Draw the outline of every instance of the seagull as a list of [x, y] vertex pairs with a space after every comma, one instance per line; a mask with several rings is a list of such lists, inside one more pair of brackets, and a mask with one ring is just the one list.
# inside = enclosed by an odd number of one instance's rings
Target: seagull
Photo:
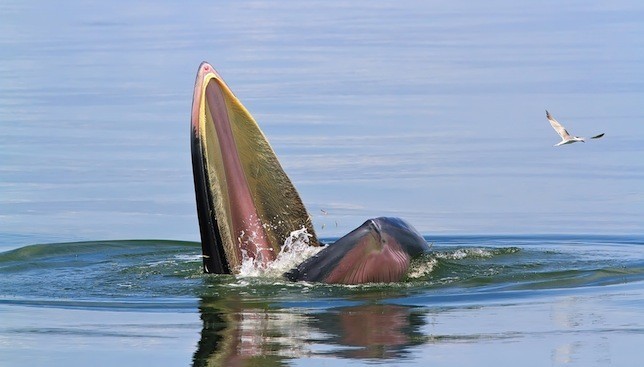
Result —
[[[553, 146], [559, 146], [567, 144], [571, 144], [577, 142], [585, 142], [585, 138], [575, 136], [571, 136], [561, 124], [555, 119], [550, 114], [546, 109], [546, 116], [548, 120], [553, 128], [563, 140]], [[597, 139], [603, 137], [605, 133], [601, 133], [590, 138], [591, 139]]]

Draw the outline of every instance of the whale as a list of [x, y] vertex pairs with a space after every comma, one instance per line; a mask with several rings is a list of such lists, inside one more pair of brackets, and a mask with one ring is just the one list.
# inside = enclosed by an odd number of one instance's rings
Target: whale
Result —
[[284, 274], [286, 280], [318, 282], [333, 284], [352, 284], [397, 282], [403, 279], [409, 268], [411, 259], [429, 251], [430, 247], [419, 232], [410, 224], [401, 218], [383, 217], [368, 219], [359, 227], [330, 244], [324, 244], [317, 238], [313, 224], [300, 196], [281, 165], [275, 153], [258, 124], [212, 65], [204, 61], [199, 66], [194, 86], [191, 115], [190, 139], [196, 206], [202, 248], [203, 272], [215, 274], [237, 274], [245, 258], [260, 266], [265, 266], [276, 259], [285, 241], [293, 230], [305, 229], [309, 237], [308, 246], [325, 246], [319, 252]]

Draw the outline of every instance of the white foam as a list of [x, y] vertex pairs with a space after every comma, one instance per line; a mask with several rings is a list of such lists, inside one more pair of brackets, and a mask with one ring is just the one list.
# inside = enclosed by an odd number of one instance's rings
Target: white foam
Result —
[[408, 272], [407, 276], [411, 279], [415, 279], [427, 276], [431, 273], [438, 262], [435, 257], [433, 257], [426, 260], [427, 261], [413, 263]]
[[291, 232], [282, 245], [278, 254], [274, 261], [264, 265], [252, 258], [244, 251], [242, 251], [242, 263], [239, 270], [239, 277], [281, 277], [287, 271], [293, 268], [311, 256], [320, 251], [322, 247], [309, 246], [309, 238], [313, 236], [308, 233], [307, 229], [305, 227]]
[[493, 256], [492, 252], [488, 250], [479, 248], [470, 248], [466, 249], [458, 249], [450, 253], [448, 252], [437, 252], [435, 255], [436, 257], [445, 259], [454, 260], [459, 260], [467, 258], [488, 258]]

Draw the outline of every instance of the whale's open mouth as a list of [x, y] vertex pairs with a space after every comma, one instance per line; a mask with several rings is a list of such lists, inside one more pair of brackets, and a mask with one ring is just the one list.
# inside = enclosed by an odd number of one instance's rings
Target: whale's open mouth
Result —
[[317, 239], [309, 216], [295, 188], [284, 172], [275, 154], [252, 116], [234, 95], [212, 66], [205, 62], [200, 65], [195, 84], [191, 120], [191, 148], [197, 207], [202, 243], [204, 271], [208, 273], [234, 273], [241, 264], [243, 256], [250, 256], [262, 264], [274, 260], [285, 240], [293, 229], [305, 228], [312, 236], [310, 243], [317, 246]]
[[[306, 230], [309, 245], [318, 246], [318, 242], [309, 216], [296, 190], [282, 168], [276, 156], [256, 122], [211, 65], [205, 62], [200, 65], [195, 84], [191, 120], [191, 144], [194, 180], [203, 256], [203, 268], [206, 273], [240, 273], [242, 264], [251, 263], [255, 266], [267, 267], [274, 262], [292, 231]], [[413, 227], [401, 219], [380, 217], [368, 221], [285, 274], [287, 279], [352, 284], [371, 282], [395, 282], [401, 280], [409, 268], [411, 258], [429, 250], [427, 243]]]

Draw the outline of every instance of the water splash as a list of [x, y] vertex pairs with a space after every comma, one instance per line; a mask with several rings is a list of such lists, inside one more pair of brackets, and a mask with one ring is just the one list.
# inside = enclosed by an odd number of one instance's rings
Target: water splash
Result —
[[513, 254], [520, 251], [518, 247], [496, 248], [479, 248], [476, 247], [472, 248], [459, 248], [455, 250], [446, 252], [436, 252], [435, 255], [437, 258], [449, 260], [462, 260], [467, 258], [470, 259], [487, 259], [492, 258], [495, 256], [502, 255]]
[[411, 265], [407, 275], [408, 279], [415, 279], [424, 278], [431, 274], [434, 269], [438, 263], [437, 259], [433, 257], [428, 257], [424, 256], [418, 261], [414, 261]]
[[308, 233], [307, 229], [305, 227], [291, 232], [284, 242], [275, 260], [265, 265], [250, 256], [244, 251], [242, 251], [242, 263], [239, 270], [239, 277], [269, 277], [274, 278], [281, 277], [283, 273], [289, 270], [320, 251], [322, 247], [318, 247], [310, 246], [309, 238], [313, 236]]

